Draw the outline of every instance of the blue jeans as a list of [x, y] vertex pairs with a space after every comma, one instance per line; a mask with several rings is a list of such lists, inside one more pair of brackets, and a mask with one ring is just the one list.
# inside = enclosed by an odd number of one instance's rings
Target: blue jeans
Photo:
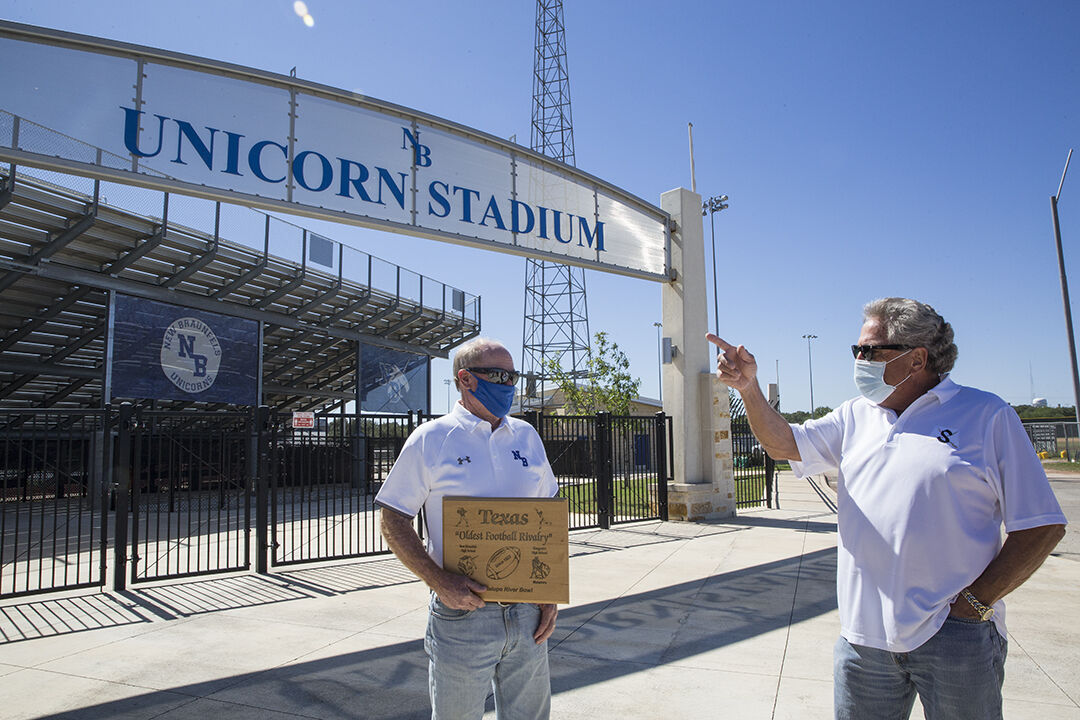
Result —
[[429, 689], [432, 708], [432, 720], [478, 720], [483, 716], [488, 693], [493, 690], [497, 717], [501, 720], [546, 720], [550, 715], [550, 682], [547, 649], [547, 642], [537, 645], [533, 638], [540, 616], [540, 608], [534, 604], [522, 603], [503, 605], [492, 601], [475, 611], [454, 610], [445, 606], [432, 594], [425, 646], [429, 659]]
[[851, 644], [841, 636], [834, 647], [834, 694], [835, 716], [837, 720], [907, 720], [918, 694], [927, 720], [1002, 720], [1002, 688], [1007, 642], [991, 623], [949, 617], [933, 637], [917, 649], [903, 654]]

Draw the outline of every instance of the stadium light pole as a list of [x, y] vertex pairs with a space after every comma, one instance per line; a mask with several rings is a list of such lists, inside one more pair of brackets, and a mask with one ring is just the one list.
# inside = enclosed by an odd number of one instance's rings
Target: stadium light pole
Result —
[[662, 381], [662, 361], [661, 334], [662, 322], [655, 322], [652, 324], [656, 327], [657, 337], [658, 371], [658, 376], [659, 400], [662, 408], [663, 404]]
[[446, 411], [449, 415], [451, 407], [450, 392], [451, 379], [444, 379], [443, 381], [446, 386], [447, 390], [447, 409]]
[[1074, 408], [1078, 429], [1080, 433], [1080, 372], [1078, 372], [1076, 351], [1071, 312], [1069, 293], [1063, 257], [1063, 252], [1058, 213], [1058, 204], [1063, 184], [1072, 154], [1072, 148], [1068, 154], [1056, 195], [1050, 197], [1061, 288], [1066, 326], [1074, 393]]
[[811, 342], [813, 339], [817, 339], [818, 336], [811, 334], [804, 334], [802, 337], [807, 340], [808, 350], [809, 379], [810, 399], [811, 410], [810, 411], [810, 418], [813, 419], [815, 410], [813, 392], [812, 359]]
[[713, 278], [713, 288], [715, 335], [720, 336], [719, 326], [717, 280], [714, 214], [730, 207], [728, 203], [729, 198], [728, 195], [718, 195], [710, 198], [704, 202], [702, 208], [702, 215], [708, 214], [710, 218], [711, 235]]

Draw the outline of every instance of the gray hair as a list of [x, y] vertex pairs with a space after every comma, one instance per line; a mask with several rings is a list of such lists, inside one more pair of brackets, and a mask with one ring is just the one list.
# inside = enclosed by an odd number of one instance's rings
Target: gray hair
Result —
[[928, 354], [928, 369], [939, 374], [950, 372], [957, 358], [958, 350], [954, 342], [954, 334], [950, 324], [943, 319], [931, 306], [911, 299], [894, 297], [879, 299], [867, 304], [863, 309], [864, 319], [877, 319], [884, 329], [888, 343], [927, 348]]
[[502, 343], [490, 338], [478, 337], [465, 343], [458, 348], [454, 357], [452, 369], [455, 388], [460, 389], [460, 385], [457, 377], [460, 370], [479, 364], [485, 353], [492, 350], [503, 350], [509, 352]]

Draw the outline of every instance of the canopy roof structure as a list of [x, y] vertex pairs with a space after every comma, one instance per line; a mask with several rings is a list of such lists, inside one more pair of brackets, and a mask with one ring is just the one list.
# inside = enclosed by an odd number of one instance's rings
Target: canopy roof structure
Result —
[[0, 405], [7, 407], [98, 407], [104, 402], [109, 293], [121, 293], [262, 322], [262, 403], [286, 410], [330, 409], [356, 399], [360, 343], [415, 353], [417, 364], [432, 356], [446, 357], [449, 349], [480, 333], [480, 298], [335, 242], [278, 217], [242, 207], [37, 170], [0, 169]]

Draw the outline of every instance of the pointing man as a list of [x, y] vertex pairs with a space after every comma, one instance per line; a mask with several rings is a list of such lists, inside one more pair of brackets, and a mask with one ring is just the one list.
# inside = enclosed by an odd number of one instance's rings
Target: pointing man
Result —
[[754, 355], [711, 334], [706, 338], [718, 347], [717, 377], [740, 393], [754, 434], [773, 458], [790, 460], [796, 475], [835, 474], [838, 481], [838, 551], [837, 588], [841, 633], [834, 650], [834, 705], [837, 720], [906, 719], [918, 694], [927, 720], [1001, 719], [1006, 637], [1004, 596], [1019, 586], [1039, 567], [1064, 534], [1065, 519], [1015, 412], [998, 396], [954, 383], [948, 375], [957, 357], [952, 328], [929, 305], [909, 299], [887, 298], [867, 304], [858, 345], [853, 345], [855, 382], [861, 394], [822, 418], [791, 426], [766, 401], [757, 382]]

